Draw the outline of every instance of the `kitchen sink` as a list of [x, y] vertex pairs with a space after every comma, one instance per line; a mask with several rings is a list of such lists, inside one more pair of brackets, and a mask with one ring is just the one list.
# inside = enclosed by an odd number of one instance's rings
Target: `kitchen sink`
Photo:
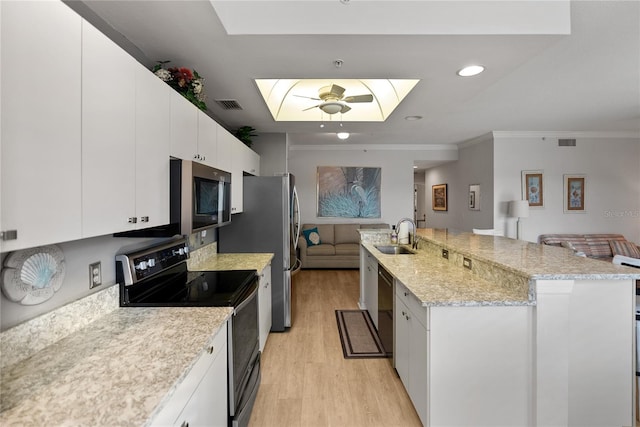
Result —
[[380, 246], [375, 246], [379, 251], [385, 254], [397, 255], [402, 254], [413, 254], [417, 253], [415, 252], [410, 249], [403, 246], [389, 245], [378, 245]]

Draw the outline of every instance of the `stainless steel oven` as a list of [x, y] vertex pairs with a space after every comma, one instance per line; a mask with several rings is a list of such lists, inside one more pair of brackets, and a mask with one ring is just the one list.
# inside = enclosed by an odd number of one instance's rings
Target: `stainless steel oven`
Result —
[[228, 388], [229, 424], [234, 427], [247, 426], [260, 383], [261, 375], [260, 367], [258, 311], [258, 278], [256, 270], [206, 271], [187, 271], [186, 260], [189, 255], [189, 249], [185, 237], [171, 242], [129, 253], [116, 255], [116, 278], [120, 288], [120, 303], [121, 307], [200, 306], [229, 306], [235, 308], [227, 326], [228, 348]]

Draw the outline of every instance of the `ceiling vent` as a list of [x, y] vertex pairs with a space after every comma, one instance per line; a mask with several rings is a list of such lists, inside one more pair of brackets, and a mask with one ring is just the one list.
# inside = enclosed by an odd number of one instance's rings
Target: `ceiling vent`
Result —
[[225, 110], [244, 110], [236, 100], [231, 99], [229, 100], [215, 100], [215, 102]]
[[562, 146], [575, 147], [576, 145], [576, 139], [558, 139], [558, 146]]

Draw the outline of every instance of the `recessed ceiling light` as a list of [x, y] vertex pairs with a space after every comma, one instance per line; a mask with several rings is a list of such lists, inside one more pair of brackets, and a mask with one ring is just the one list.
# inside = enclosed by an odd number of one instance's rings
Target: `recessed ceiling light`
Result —
[[342, 140], [344, 140], [348, 139], [350, 135], [349, 132], [338, 132], [337, 135], [338, 138]]
[[473, 65], [465, 67], [457, 72], [457, 76], [458, 75], [462, 77], [468, 77], [477, 75], [481, 73], [485, 70], [485, 67], [480, 65]]
[[410, 121], [415, 121], [420, 120], [424, 117], [418, 115], [414, 115], [412, 116], [407, 116], [406, 115], [405, 120]]

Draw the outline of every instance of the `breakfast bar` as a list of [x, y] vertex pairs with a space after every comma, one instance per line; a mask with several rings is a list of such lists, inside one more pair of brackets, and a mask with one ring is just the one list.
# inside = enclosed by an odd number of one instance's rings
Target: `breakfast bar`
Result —
[[369, 310], [377, 326], [384, 314], [371, 305], [378, 284], [370, 270], [382, 268], [394, 277], [394, 365], [424, 425], [632, 425], [634, 418], [634, 334], [635, 283], [640, 277], [638, 270], [601, 261], [575, 256], [570, 250], [511, 239], [443, 229], [417, 229], [418, 248], [401, 254], [385, 254], [377, 247], [389, 244], [388, 235], [381, 231], [361, 232], [361, 308]]

